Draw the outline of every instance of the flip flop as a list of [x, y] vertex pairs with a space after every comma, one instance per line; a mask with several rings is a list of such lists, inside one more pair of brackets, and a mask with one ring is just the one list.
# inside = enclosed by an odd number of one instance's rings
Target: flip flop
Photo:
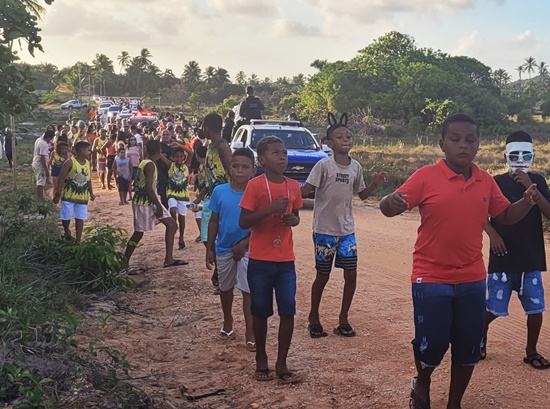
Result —
[[232, 338], [234, 331], [232, 330], [228, 332], [226, 332], [223, 328], [221, 329], [220, 330], [220, 335], [222, 338], [227, 339]]
[[[545, 358], [541, 355], [537, 353], [533, 354], [531, 354], [524, 358], [523, 359], [524, 363], [528, 364], [535, 369], [540, 370], [545, 370], [550, 368], [550, 364], [547, 359]], [[543, 363], [543, 361], [547, 361], [546, 363]], [[538, 365], [534, 364], [538, 362]]]
[[256, 352], [256, 343], [251, 341], [247, 341], [246, 344], [246, 349], [251, 352]]
[[334, 333], [341, 336], [346, 337], [355, 337], [356, 335], [355, 331], [353, 329], [349, 323], [340, 324], [340, 325], [334, 329]]
[[310, 336], [310, 337], [315, 339], [328, 336], [327, 332], [324, 331], [323, 326], [319, 323], [315, 324], [309, 324], [308, 328]]
[[298, 374], [290, 372], [286, 372], [276, 376], [279, 378], [279, 382], [282, 384], [296, 384], [302, 382], [302, 379]]
[[163, 265], [163, 268], [175, 267], [178, 266], [184, 266], [189, 264], [187, 261], [175, 259], [173, 263], [167, 265]]
[[274, 375], [272, 371], [268, 368], [264, 368], [266, 369], [256, 369], [254, 376], [255, 380], [261, 382], [266, 381], [270, 381], [274, 380]]

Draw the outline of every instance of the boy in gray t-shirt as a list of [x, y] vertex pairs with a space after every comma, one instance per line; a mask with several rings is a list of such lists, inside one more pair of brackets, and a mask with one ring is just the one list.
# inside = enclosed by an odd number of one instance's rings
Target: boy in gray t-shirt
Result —
[[357, 265], [357, 249], [352, 204], [353, 195], [357, 193], [361, 200], [367, 199], [376, 187], [383, 185], [386, 181], [385, 173], [376, 173], [368, 187], [365, 184], [361, 164], [350, 157], [349, 152], [354, 144], [350, 131], [346, 126], [347, 116], [343, 115], [339, 123], [329, 113], [329, 127], [327, 131], [328, 146], [333, 150], [333, 155], [318, 162], [313, 168], [302, 190], [302, 196], [306, 197], [315, 190], [314, 215], [313, 226], [317, 275], [312, 286], [311, 305], [309, 316], [309, 332], [312, 339], [327, 336], [320, 322], [319, 307], [324, 289], [328, 281], [334, 260], [334, 267], [343, 269], [345, 282], [341, 309], [339, 317], [339, 324], [334, 330], [335, 334], [351, 338], [356, 335], [348, 320], [348, 314], [356, 287]]

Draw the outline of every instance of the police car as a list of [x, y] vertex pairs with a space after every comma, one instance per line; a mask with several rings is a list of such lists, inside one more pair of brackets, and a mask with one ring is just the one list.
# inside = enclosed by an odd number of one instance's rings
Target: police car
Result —
[[[288, 164], [284, 175], [297, 181], [303, 186], [314, 165], [320, 160], [328, 156], [327, 155], [312, 134], [307, 128], [303, 127], [300, 121], [259, 120], [255, 119], [250, 121], [250, 124], [246, 124], [239, 127], [230, 144], [232, 151], [242, 147], [251, 149], [257, 158], [256, 145], [264, 136], [274, 136], [278, 137], [283, 141], [288, 153]], [[256, 163], [259, 173], [263, 173], [258, 163]]]

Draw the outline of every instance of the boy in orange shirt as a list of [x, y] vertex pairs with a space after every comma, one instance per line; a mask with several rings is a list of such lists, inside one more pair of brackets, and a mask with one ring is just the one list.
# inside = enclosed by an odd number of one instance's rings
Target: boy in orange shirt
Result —
[[253, 326], [256, 343], [256, 364], [255, 379], [259, 381], [268, 381], [274, 379], [274, 374], [269, 368], [266, 350], [267, 320], [273, 313], [273, 289], [275, 293], [279, 316], [280, 316], [278, 354], [275, 367], [277, 376], [282, 383], [296, 383], [301, 381], [300, 377], [288, 369], [286, 361], [293, 333], [294, 325], [296, 285], [292, 232], [291, 228], [300, 224], [299, 209], [303, 206], [299, 183], [283, 176], [288, 162], [287, 151], [281, 139], [273, 136], [266, 136], [257, 143], [258, 160], [266, 173], [251, 180], [247, 186], [240, 204], [241, 210], [239, 224], [242, 229], [250, 228], [251, 232], [249, 244], [249, 261], [247, 275], [251, 298], [251, 311], [253, 318]]
[[431, 374], [440, 363], [451, 343], [452, 356], [451, 378], [447, 409], [460, 409], [462, 400], [475, 366], [479, 362], [484, 331], [486, 283], [486, 272], [482, 254], [482, 238], [488, 215], [503, 224], [514, 224], [523, 218], [541, 197], [535, 185], [531, 185], [524, 193], [523, 198], [511, 205], [490, 175], [476, 166], [473, 162], [479, 147], [479, 130], [474, 120], [463, 114], [449, 116], [442, 124], [442, 135], [439, 144], [446, 157], [436, 164], [423, 167], [415, 172], [396, 192], [383, 198], [379, 207], [385, 216], [392, 217], [418, 206], [421, 220], [413, 256], [412, 289], [415, 331], [413, 347], [418, 376], [411, 382], [410, 409], [429, 409]]

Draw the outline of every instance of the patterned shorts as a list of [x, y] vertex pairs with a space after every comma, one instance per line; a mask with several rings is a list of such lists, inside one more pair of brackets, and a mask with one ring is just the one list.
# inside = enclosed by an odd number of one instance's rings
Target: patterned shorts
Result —
[[355, 234], [351, 234], [344, 236], [334, 236], [317, 233], [313, 233], [313, 237], [315, 248], [316, 269], [318, 274], [328, 275], [331, 272], [334, 259], [336, 259], [334, 265], [337, 268], [341, 268], [345, 270], [357, 270], [357, 247]]

